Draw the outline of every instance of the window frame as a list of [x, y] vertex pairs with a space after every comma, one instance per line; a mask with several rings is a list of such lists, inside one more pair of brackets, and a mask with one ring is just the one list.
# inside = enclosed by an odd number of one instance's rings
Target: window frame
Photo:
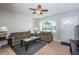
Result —
[[49, 22], [53, 24], [54, 22], [56, 27], [56, 21], [44, 20], [46, 21], [42, 21], [40, 25], [40, 30], [43, 31], [51, 32], [49, 31], [56, 32], [56, 30], [43, 30], [42, 28], [42, 24], [45, 22]]

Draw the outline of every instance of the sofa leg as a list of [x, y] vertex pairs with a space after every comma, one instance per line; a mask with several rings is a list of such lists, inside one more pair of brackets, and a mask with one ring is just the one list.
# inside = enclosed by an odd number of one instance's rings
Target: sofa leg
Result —
[[21, 39], [21, 48], [23, 45], [23, 43]]

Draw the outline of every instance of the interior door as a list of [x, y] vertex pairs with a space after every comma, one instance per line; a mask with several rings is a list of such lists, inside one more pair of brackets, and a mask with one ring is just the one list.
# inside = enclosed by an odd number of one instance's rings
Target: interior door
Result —
[[66, 18], [62, 18], [61, 21], [61, 41], [63, 42], [67, 42], [68, 44], [70, 39], [74, 39], [74, 18], [72, 17], [64, 17]]

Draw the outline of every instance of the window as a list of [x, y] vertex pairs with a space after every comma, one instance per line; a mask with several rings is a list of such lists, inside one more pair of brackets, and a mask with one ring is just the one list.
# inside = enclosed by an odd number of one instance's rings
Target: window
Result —
[[56, 31], [56, 22], [52, 21], [45, 21], [41, 23], [41, 30], [44, 31]]

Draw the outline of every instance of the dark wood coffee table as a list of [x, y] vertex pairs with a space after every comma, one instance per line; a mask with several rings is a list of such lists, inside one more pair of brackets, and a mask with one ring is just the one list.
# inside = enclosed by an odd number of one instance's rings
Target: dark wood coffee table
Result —
[[32, 36], [32, 37], [24, 39], [21, 40], [21, 47], [24, 46], [25, 46], [26, 50], [26, 52], [28, 48], [31, 43], [33, 43], [33, 41], [40, 40], [40, 37], [38, 36]]

